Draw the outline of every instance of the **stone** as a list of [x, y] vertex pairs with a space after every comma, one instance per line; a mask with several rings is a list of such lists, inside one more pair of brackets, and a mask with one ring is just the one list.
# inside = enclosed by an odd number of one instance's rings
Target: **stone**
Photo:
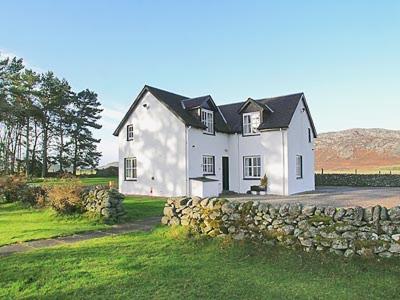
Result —
[[342, 220], [346, 213], [346, 209], [344, 208], [339, 208], [336, 212], [334, 216], [334, 220], [337, 221], [338, 221]]
[[301, 245], [305, 247], [309, 247], [313, 246], [313, 241], [310, 239], [305, 239], [301, 237], [297, 238], [299, 239]]
[[394, 255], [390, 252], [386, 251], [384, 252], [382, 252], [378, 254], [379, 256], [385, 258], [389, 258], [393, 256]]
[[368, 222], [372, 221], [373, 207], [368, 207], [364, 209], [364, 211], [363, 220]]
[[380, 216], [380, 220], [388, 220], [388, 212], [386, 207], [381, 207]]
[[238, 240], [244, 240], [245, 236], [244, 232], [241, 231], [237, 233], [238, 234], [233, 235], [233, 239]]
[[347, 240], [343, 239], [336, 239], [332, 241], [331, 247], [334, 249], [339, 250], [343, 250], [348, 248], [348, 244]]
[[340, 256], [344, 255], [344, 252], [342, 250], [338, 249], [335, 249], [331, 248], [330, 247], [329, 252]]
[[374, 221], [375, 222], [380, 220], [381, 207], [378, 205], [374, 207], [373, 208], [372, 217], [372, 221]]
[[400, 206], [395, 206], [397, 207], [390, 208], [388, 212], [388, 213], [390, 220], [395, 221], [399, 221], [400, 219]]
[[367, 248], [363, 247], [359, 250], [357, 250], [357, 254], [361, 256], [368, 257], [370, 257], [374, 255], [372, 249]]
[[174, 216], [174, 209], [172, 207], [166, 206], [168, 207], [164, 207], [164, 212], [163, 210], [164, 215], [170, 217]]
[[350, 231], [342, 233], [342, 237], [349, 240], [353, 240], [356, 239], [357, 235], [357, 233], [355, 232]]
[[205, 207], [207, 207], [209, 200], [209, 198], [207, 198], [203, 199], [200, 203], [200, 206]]
[[400, 244], [396, 243], [392, 243], [389, 248], [388, 251], [394, 253], [400, 253]]
[[325, 215], [332, 217], [334, 216], [336, 212], [336, 208], [334, 207], [329, 206], [325, 208]]
[[307, 215], [305, 216], [310, 216], [314, 215], [314, 213], [316, 210], [316, 206], [314, 205], [308, 205], [304, 206], [302, 210], [302, 214]]
[[180, 225], [180, 219], [174, 216], [174, 217], [171, 218], [170, 223], [172, 225]]
[[395, 234], [390, 237], [395, 241], [400, 241], [400, 234]]
[[230, 226], [228, 229], [228, 233], [230, 233], [231, 234], [236, 232], [236, 228], [234, 226]]
[[279, 212], [279, 214], [283, 217], [288, 215], [289, 213], [289, 206], [290, 208], [289, 204], [284, 204], [280, 207]]
[[343, 224], [344, 225], [339, 225], [335, 227], [335, 229], [337, 232], [342, 233], [348, 231], [355, 231], [357, 228], [355, 226]]
[[224, 214], [229, 214], [233, 213], [235, 209], [235, 205], [231, 202], [226, 202], [226, 203], [222, 205], [221, 210]]
[[281, 230], [285, 235], [292, 235], [294, 232], [294, 228], [295, 230], [294, 226], [290, 225], [286, 225], [282, 227]]
[[259, 211], [266, 214], [267, 212], [268, 214], [269, 209], [269, 205], [266, 203], [261, 203], [258, 208], [258, 212]]
[[301, 212], [301, 205], [299, 204], [293, 204], [291, 205], [290, 206], [288, 212], [289, 216], [292, 216], [297, 217]]
[[354, 250], [350, 249], [346, 249], [344, 253], [344, 255], [346, 258], [350, 258], [350, 257], [354, 256], [355, 252]]
[[375, 254], [383, 252], [387, 250], [388, 248], [386, 244], [381, 244], [383, 245], [375, 245], [373, 249], [373, 251]]
[[161, 223], [164, 225], [167, 225], [169, 222], [169, 218], [167, 216], [163, 216], [161, 219]]

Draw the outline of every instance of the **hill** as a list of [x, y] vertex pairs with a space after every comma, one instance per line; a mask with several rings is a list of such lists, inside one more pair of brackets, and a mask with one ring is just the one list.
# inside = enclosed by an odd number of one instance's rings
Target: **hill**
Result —
[[316, 141], [316, 161], [315, 168], [317, 172], [323, 168], [327, 171], [344, 171], [357, 169], [361, 171], [394, 170], [400, 170], [400, 130], [374, 129], [361, 129], [357, 128], [334, 132], [320, 133]]

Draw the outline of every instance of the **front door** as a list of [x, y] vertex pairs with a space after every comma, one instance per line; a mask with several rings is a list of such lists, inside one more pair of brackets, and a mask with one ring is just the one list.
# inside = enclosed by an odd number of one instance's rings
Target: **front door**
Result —
[[223, 190], [225, 191], [229, 191], [229, 158], [227, 157], [222, 157], [222, 174]]

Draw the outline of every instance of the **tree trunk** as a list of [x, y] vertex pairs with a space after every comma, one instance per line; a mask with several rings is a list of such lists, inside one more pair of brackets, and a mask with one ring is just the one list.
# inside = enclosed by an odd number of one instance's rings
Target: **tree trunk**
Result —
[[59, 127], [60, 133], [60, 141], [59, 158], [59, 163], [60, 167], [59, 170], [61, 174], [63, 171], [63, 153], [64, 149], [63, 138], [63, 127], [62, 129], [63, 124], [61, 122], [60, 125], [60, 129]]
[[41, 177], [43, 177], [43, 178], [47, 176], [47, 152], [48, 134], [48, 130], [45, 123], [44, 125], [43, 123], [43, 134], [42, 153], [42, 166]]
[[73, 175], [75, 175], [76, 177], [77, 171], [77, 163], [78, 149], [78, 145], [77, 138], [75, 138], [74, 141], [74, 148], [73, 165]]
[[26, 177], [29, 177], [29, 145], [30, 129], [29, 116], [27, 117], [26, 132], [26, 144], [25, 161], [25, 173]]

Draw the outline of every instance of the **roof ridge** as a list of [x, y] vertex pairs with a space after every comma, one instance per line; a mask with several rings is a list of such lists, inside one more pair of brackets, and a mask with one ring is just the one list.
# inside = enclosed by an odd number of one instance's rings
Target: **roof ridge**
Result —
[[158, 91], [164, 92], [167, 93], [181, 97], [185, 98], [187, 98], [182, 100], [190, 99], [189, 97], [179, 94], [165, 90], [155, 87], [151, 86], [146, 84], [145, 87], [146, 88], [152, 89]]
[[270, 100], [278, 98], [288, 97], [296, 95], [304, 95], [304, 92], [297, 92], [299, 93], [295, 93], [284, 95], [271, 97], [267, 97], [258, 99], [256, 99], [249, 97], [246, 100], [242, 101], [241, 101], [230, 103], [219, 105], [217, 106], [219, 107], [224, 106], [241, 104], [245, 102], [249, 99], [251, 99], [255, 101], [268, 100]]

